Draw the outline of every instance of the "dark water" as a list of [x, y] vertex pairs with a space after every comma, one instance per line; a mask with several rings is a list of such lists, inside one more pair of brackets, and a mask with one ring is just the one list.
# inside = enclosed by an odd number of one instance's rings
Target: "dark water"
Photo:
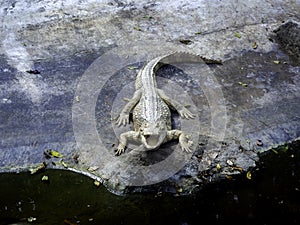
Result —
[[[154, 193], [142, 194], [136, 194], [124, 197], [116, 196], [106, 191], [104, 187], [96, 187], [90, 178], [67, 171], [53, 170], [48, 170], [42, 173], [32, 175], [28, 173], [12, 174], [0, 174], [0, 225], [9, 224], [41, 224], [45, 225], [66, 224], [103, 224], [107, 225], [130, 224], [169, 224], [176, 225], [205, 224], [229, 224], [252, 225], [256, 224], [267, 225], [279, 225], [300, 224], [300, 142], [295, 142], [287, 148], [285, 147], [272, 151], [266, 155], [261, 156], [262, 163], [257, 171], [253, 171], [251, 180], [247, 179], [244, 175], [232, 181], [226, 181], [206, 187], [197, 194], [193, 196], [176, 197], [169, 194], [158, 196]], [[49, 182], [44, 182], [40, 179], [46, 174], [49, 178]], [[37, 219], [33, 222], [27, 223], [30, 217]]]

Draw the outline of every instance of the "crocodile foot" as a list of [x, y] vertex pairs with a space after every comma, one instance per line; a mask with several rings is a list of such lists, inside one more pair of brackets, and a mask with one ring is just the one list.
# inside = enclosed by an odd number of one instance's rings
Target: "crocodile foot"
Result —
[[130, 115], [121, 113], [117, 119], [116, 124], [119, 126], [123, 125], [124, 126], [129, 123], [129, 116]]
[[178, 110], [178, 114], [179, 113], [181, 117], [188, 119], [192, 119], [195, 118], [195, 115], [186, 108], [184, 106], [182, 109]]
[[125, 152], [125, 146], [121, 144], [120, 144], [117, 149], [115, 153], [115, 156], [118, 156]]
[[193, 144], [194, 143], [190, 140], [186, 141], [180, 141], [180, 145], [183, 151], [191, 153], [189, 152], [192, 152], [191, 148], [190, 148]]

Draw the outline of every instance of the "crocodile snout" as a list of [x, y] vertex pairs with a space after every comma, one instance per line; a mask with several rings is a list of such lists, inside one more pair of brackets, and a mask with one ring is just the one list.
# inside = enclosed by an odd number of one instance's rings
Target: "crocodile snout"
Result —
[[149, 150], [153, 150], [159, 147], [162, 143], [164, 139], [164, 138], [160, 136], [162, 135], [154, 134], [145, 134], [147, 135], [142, 135], [142, 139], [141, 139], [143, 144], [145, 148]]

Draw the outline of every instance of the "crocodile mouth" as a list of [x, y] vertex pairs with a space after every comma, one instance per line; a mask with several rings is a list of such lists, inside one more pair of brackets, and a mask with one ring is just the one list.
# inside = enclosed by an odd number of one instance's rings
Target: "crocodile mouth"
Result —
[[152, 149], [158, 146], [160, 143], [159, 137], [161, 136], [158, 135], [142, 135], [144, 136], [145, 146], [146, 147], [150, 149]]

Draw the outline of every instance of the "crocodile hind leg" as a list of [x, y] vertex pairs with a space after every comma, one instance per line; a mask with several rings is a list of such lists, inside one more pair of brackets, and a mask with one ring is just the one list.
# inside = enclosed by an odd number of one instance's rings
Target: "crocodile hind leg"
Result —
[[172, 99], [167, 96], [163, 90], [157, 88], [159, 96], [170, 106], [174, 108], [179, 114], [182, 117], [187, 119], [191, 119], [195, 117], [195, 115], [191, 112], [183, 105], [175, 100]]
[[179, 141], [179, 143], [183, 151], [190, 152], [192, 152], [193, 151], [189, 148], [191, 147], [193, 143], [187, 136], [183, 131], [174, 129], [167, 132], [166, 140], [165, 142], [176, 139], [180, 140]]
[[119, 144], [117, 148], [117, 150], [115, 154], [117, 156], [118, 156], [125, 152], [125, 149], [127, 145], [128, 140], [132, 140], [136, 141], [140, 140], [138, 139], [139, 135], [139, 132], [133, 131], [127, 131], [129, 132], [125, 132], [120, 135]]

